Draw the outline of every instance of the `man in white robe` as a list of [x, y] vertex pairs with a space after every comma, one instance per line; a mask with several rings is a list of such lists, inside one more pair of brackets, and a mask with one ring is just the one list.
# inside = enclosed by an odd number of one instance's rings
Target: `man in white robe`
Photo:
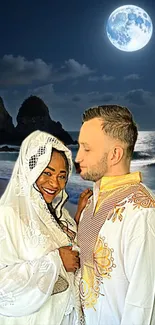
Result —
[[153, 193], [142, 183], [141, 172], [130, 172], [130, 164], [135, 143], [137, 139], [137, 128], [131, 114], [127, 108], [115, 105], [107, 105], [88, 109], [83, 116], [83, 123], [79, 136], [79, 148], [76, 159], [80, 166], [80, 173], [82, 178], [94, 182], [94, 192], [80, 218], [78, 232], [78, 243], [80, 247], [81, 269], [82, 273], [80, 287], [81, 300], [85, 317], [86, 325], [155, 325], [155, 319], [155, 199]]

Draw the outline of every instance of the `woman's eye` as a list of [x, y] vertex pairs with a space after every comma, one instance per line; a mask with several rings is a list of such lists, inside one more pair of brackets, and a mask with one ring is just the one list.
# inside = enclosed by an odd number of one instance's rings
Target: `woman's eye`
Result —
[[42, 172], [48, 176], [51, 176], [51, 173], [49, 172]]
[[61, 179], [62, 179], [66, 180], [66, 176], [62, 176], [62, 175], [58, 177]]

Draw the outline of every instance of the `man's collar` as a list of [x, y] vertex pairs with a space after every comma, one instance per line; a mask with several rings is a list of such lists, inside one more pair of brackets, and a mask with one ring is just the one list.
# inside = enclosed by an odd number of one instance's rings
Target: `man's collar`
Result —
[[124, 186], [128, 184], [133, 184], [140, 183], [142, 180], [142, 176], [140, 172], [132, 172], [127, 174], [116, 176], [104, 176], [101, 178], [100, 187], [100, 192], [105, 191], [116, 189], [116, 188]]

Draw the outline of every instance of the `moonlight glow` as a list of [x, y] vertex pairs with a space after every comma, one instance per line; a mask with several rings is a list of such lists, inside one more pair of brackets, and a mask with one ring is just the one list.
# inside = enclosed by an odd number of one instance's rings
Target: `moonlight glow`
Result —
[[147, 13], [142, 8], [132, 5], [125, 5], [118, 8], [111, 13], [107, 22], [106, 29], [107, 35], [110, 41], [114, 46], [120, 50], [130, 52], [134, 51], [139, 50], [148, 44], [151, 38], [153, 30], [153, 27], [151, 19]]

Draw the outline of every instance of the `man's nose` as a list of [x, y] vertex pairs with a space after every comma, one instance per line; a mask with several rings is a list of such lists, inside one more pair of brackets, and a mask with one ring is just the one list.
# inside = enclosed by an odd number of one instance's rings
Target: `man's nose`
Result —
[[79, 149], [76, 155], [75, 160], [76, 163], [80, 163], [82, 160], [81, 150]]

